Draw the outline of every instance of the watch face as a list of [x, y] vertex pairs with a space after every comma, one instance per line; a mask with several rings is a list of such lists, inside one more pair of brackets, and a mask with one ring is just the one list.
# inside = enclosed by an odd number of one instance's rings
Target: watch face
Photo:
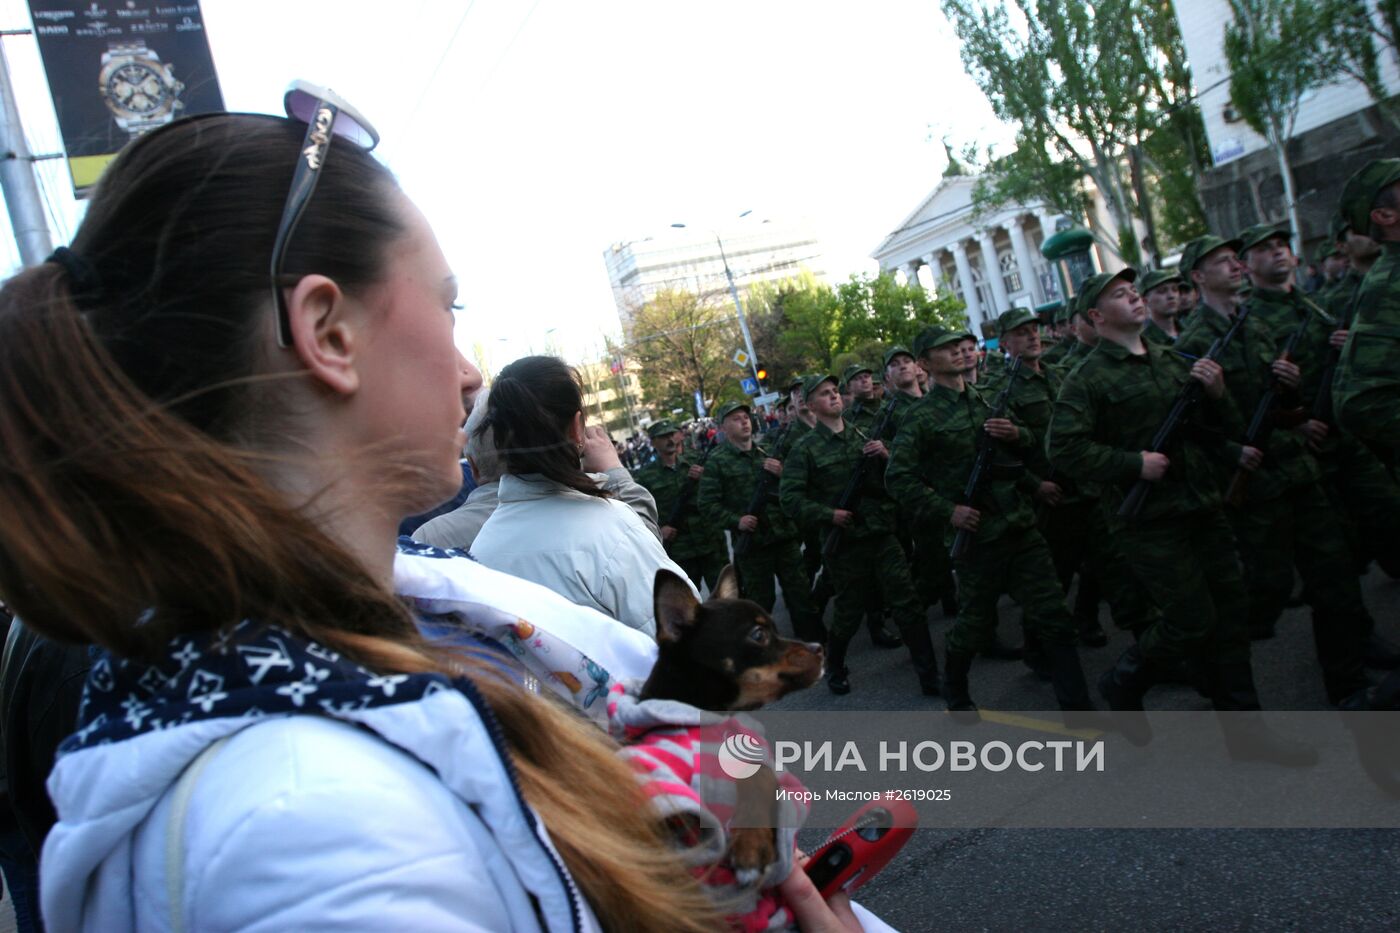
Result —
[[138, 61], [120, 65], [108, 78], [106, 90], [109, 100], [116, 106], [137, 115], [145, 115], [157, 112], [168, 104], [171, 94], [161, 74], [152, 66]]

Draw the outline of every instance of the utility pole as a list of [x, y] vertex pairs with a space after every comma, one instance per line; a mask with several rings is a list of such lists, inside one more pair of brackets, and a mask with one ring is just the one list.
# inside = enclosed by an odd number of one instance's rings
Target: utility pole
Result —
[[26, 266], [42, 263], [52, 251], [52, 242], [42, 200], [34, 173], [34, 163], [26, 143], [10, 78], [2, 41], [0, 41], [0, 188], [3, 192], [22, 263]]

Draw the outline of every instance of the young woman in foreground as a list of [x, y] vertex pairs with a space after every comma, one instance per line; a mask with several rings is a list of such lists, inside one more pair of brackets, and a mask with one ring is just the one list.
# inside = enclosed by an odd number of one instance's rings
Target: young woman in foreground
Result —
[[[288, 94], [289, 119], [223, 113], [180, 121], [132, 143], [109, 168], [70, 249], [8, 281], [0, 297], [0, 594], [41, 634], [107, 648], [88, 681], [76, 733], [66, 741], [48, 787], [60, 815], [42, 854], [41, 895], [48, 929], [623, 929], [688, 930], [714, 927], [717, 915], [662, 843], [627, 771], [594, 726], [524, 688], [518, 668], [491, 645], [452, 651], [424, 638], [410, 606], [391, 591], [397, 521], [450, 497], [460, 482], [462, 365], [451, 338], [456, 285], [425, 219], [368, 153], [350, 110], [316, 89]], [[809, 929], [844, 928], [796, 871], [790, 895]]]

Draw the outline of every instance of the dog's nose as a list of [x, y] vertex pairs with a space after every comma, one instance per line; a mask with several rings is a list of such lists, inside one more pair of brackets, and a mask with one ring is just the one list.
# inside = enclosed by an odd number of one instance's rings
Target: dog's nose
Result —
[[808, 642], [803, 645], [810, 651], [817, 654], [822, 654], [824, 650], [822, 645], [818, 643], [812, 643]]

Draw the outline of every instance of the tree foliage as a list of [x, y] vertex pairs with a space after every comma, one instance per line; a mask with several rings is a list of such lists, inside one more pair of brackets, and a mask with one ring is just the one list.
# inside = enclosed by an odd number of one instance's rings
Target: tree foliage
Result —
[[1230, 83], [1231, 102], [1248, 125], [1268, 141], [1278, 160], [1290, 222], [1295, 236], [1301, 235], [1296, 205], [1297, 199], [1287, 144], [1292, 139], [1303, 96], [1344, 74], [1343, 55], [1335, 40], [1328, 0], [1229, 0], [1233, 21], [1226, 25], [1224, 48], [1231, 72]]
[[698, 390], [705, 399], [712, 399], [719, 384], [734, 368], [730, 359], [735, 348], [741, 345], [734, 308], [728, 294], [722, 291], [700, 294], [679, 290], [662, 291], [628, 315], [625, 327], [626, 343], [623, 353], [642, 365], [640, 377], [644, 394], [652, 406], [667, 411], [677, 408], [694, 410], [694, 392]]
[[1164, 217], [1167, 240], [1189, 237], [1205, 227], [1193, 180], [1206, 159], [1199, 116], [1189, 104], [1190, 78], [1169, 0], [1100, 0], [1091, 5], [1078, 0], [1012, 0], [1011, 7], [993, 0], [943, 0], [942, 7], [961, 39], [964, 67], [983, 90], [998, 117], [1017, 126], [1016, 150], [996, 161], [974, 196], [985, 205], [1042, 200], [1059, 212], [1082, 216], [1088, 200], [1081, 179], [1091, 178], [1121, 234], [1115, 241], [1096, 229], [1098, 239], [1129, 262], [1141, 261], [1131, 221], [1134, 215], [1147, 221], [1150, 248], [1154, 230], [1153, 201], [1167, 196], [1176, 204]]
[[1400, 107], [1388, 92], [1382, 79], [1383, 62], [1387, 57], [1400, 66], [1400, 49], [1397, 45], [1397, 31], [1400, 27], [1400, 0], [1378, 0], [1372, 9], [1366, 0], [1318, 0], [1319, 14], [1324, 21], [1328, 42], [1337, 55], [1336, 62], [1341, 72], [1362, 84], [1379, 107], [1380, 112], [1394, 126], [1400, 129]]

